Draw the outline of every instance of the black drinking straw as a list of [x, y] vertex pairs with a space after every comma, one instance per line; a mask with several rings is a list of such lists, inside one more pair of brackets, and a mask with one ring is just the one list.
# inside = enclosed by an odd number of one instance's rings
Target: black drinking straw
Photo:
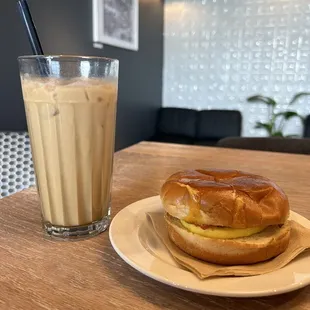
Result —
[[43, 50], [37, 33], [36, 28], [31, 15], [28, 4], [26, 0], [19, 0], [17, 4], [20, 13], [24, 23], [28, 36], [32, 49], [34, 55], [44, 55]]
[[[28, 38], [30, 42], [32, 50], [34, 55], [44, 55], [42, 47], [37, 33], [35, 25], [33, 21], [27, 1], [28, 0], [19, 0], [17, 3], [18, 9], [20, 13], [25, 27], [27, 32]], [[48, 75], [48, 69], [46, 65], [41, 61], [39, 60], [40, 71], [42, 75]]]

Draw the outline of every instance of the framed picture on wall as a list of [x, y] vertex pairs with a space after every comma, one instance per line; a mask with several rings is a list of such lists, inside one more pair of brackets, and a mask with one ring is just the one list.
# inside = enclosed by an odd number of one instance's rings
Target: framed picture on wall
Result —
[[118, 47], [137, 51], [139, 44], [139, 0], [92, 0], [93, 10], [93, 40], [95, 44], [101, 43]]

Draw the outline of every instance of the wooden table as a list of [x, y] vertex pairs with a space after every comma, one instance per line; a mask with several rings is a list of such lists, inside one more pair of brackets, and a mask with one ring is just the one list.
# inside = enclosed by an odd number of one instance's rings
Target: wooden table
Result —
[[[179, 290], [154, 281], [139, 273], [122, 261], [114, 251], [110, 244], [107, 232], [86, 241], [74, 242], [54, 242], [43, 238], [41, 227], [37, 193], [34, 189], [30, 189], [0, 200], [0, 309], [144, 309], [176, 309], [180, 310], [209, 309], [310, 309], [310, 287], [289, 294], [271, 297], [251, 299], [240, 299], [206, 296]], [[292, 209], [310, 219], [310, 156], [235, 150], [190, 146], [183, 146], [149, 143], [144, 142], [118, 152], [115, 156], [115, 167], [112, 206], [114, 214], [129, 204], [140, 199], [158, 194], [161, 184], [166, 177], [177, 170], [187, 168], [230, 168], [243, 170], [264, 175], [276, 181], [288, 194]]]

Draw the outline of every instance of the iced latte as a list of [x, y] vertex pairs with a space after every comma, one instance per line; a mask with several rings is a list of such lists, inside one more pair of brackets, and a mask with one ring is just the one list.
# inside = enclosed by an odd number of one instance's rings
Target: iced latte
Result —
[[34, 76], [22, 74], [21, 78], [23, 95], [39, 194], [41, 202], [42, 215], [45, 229], [49, 234], [63, 238], [84, 236], [98, 233], [107, 227], [109, 219], [111, 186], [115, 133], [115, 126], [117, 95], [117, 79], [109, 76], [82, 76], [66, 78], [51, 76]]

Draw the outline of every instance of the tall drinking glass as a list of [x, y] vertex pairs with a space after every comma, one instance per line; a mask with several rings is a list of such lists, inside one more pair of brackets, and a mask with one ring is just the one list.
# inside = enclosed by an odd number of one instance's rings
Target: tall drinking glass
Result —
[[64, 239], [75, 239], [95, 235], [103, 231], [108, 227], [110, 218], [110, 198], [115, 136], [116, 110], [118, 82], [118, 60], [96, 57], [64, 56], [24, 56], [18, 58], [20, 70], [21, 82], [27, 121], [30, 138], [44, 229], [48, 235]]

